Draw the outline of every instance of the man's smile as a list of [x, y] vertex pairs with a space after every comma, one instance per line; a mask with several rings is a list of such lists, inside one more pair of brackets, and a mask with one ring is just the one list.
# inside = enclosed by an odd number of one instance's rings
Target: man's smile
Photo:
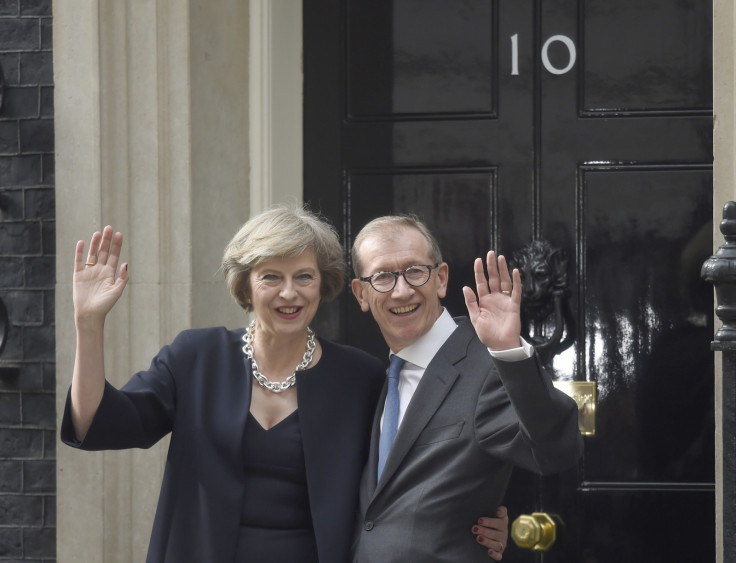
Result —
[[420, 306], [417, 304], [413, 304], [405, 306], [393, 308], [389, 310], [394, 314], [398, 315], [410, 313], [416, 310]]

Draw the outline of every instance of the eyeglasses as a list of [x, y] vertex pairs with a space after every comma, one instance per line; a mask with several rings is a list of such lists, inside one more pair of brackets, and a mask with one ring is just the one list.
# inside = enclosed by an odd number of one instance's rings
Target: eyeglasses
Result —
[[369, 282], [373, 289], [379, 292], [384, 293], [392, 291], [397, 283], [398, 276], [402, 276], [408, 284], [414, 287], [419, 287], [425, 284], [429, 281], [431, 275], [431, 271], [439, 266], [439, 262], [432, 265], [413, 265], [406, 268], [402, 271], [381, 271], [367, 277], [359, 277], [359, 281]]

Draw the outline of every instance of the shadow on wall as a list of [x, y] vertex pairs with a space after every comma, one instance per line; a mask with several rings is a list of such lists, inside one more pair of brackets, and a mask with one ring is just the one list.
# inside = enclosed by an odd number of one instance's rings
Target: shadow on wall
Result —
[[[3, 361], [2, 356], [8, 337], [10, 330], [10, 324], [7, 309], [1, 297], [0, 299], [0, 377], [13, 377], [19, 375], [19, 367]], [[4, 194], [0, 193], [0, 220], [2, 217], [2, 213], [7, 208], [8, 204], [7, 198]], [[2, 92], [4, 84], [0, 68], [0, 109], [2, 105]]]
[[2, 65], [0, 65], [0, 111], [2, 110], [4, 94], [5, 86], [5, 80], [2, 68]]

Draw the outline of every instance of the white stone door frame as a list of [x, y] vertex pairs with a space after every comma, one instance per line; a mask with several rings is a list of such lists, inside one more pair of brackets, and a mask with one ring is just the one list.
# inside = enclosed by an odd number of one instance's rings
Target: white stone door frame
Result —
[[250, 203], [252, 212], [265, 209], [275, 203], [298, 203], [302, 201], [303, 189], [303, 106], [302, 5], [300, 0], [250, 0], [250, 163]]

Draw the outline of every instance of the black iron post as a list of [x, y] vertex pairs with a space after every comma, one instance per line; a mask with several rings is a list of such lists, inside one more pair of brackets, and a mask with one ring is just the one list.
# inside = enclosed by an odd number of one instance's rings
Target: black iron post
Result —
[[723, 324], [716, 333], [711, 349], [722, 353], [721, 437], [722, 457], [723, 508], [722, 521], [724, 562], [736, 562], [736, 202], [730, 201], [725, 204], [720, 229], [726, 241], [702, 266], [701, 277], [714, 285], [717, 304], [716, 313]]

